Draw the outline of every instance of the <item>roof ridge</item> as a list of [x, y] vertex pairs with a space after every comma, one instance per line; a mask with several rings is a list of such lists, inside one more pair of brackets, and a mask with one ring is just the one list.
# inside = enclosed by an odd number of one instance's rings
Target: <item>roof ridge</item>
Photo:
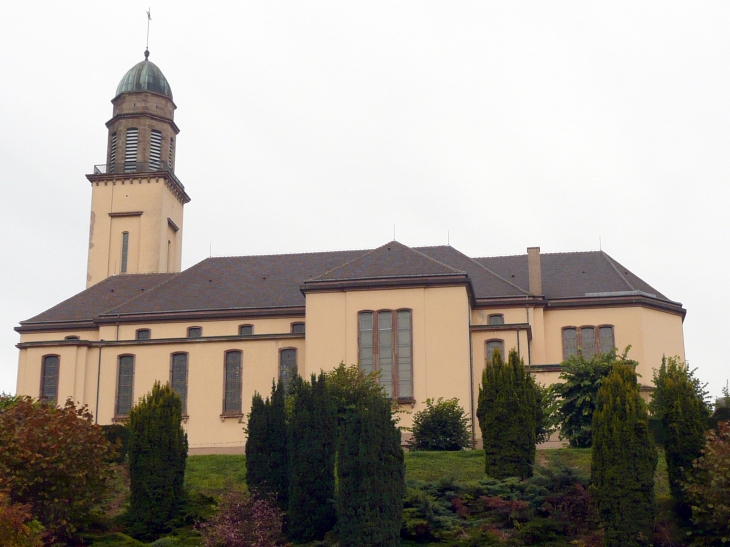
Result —
[[[110, 313], [114, 310], [119, 308], [125, 306], [130, 303], [141, 297], [151, 293], [156, 289], [164, 285], [180, 276], [184, 272], [176, 272], [168, 274], [156, 274], [159, 275], [170, 275], [169, 278], [153, 286], [148, 290], [142, 289], [139, 294], [110, 309], [99, 312], [97, 316], [105, 315]], [[126, 275], [125, 273], [120, 275]], [[132, 275], [138, 275], [137, 273]]]
[[[469, 256], [455, 248], [451, 247], [453, 250], [466, 258], [493, 276], [502, 281], [515, 288], [522, 293], [528, 296], [530, 293], [517, 285], [504, 278], [484, 265], [479, 262], [475, 259]], [[516, 255], [519, 256], [527, 256], [525, 255]]]
[[[549, 252], [540, 252], [541, 256], [563, 255], [572, 254], [582, 254], [599, 253], [603, 251], [597, 250], [590, 250], [588, 251], [571, 251]], [[473, 258], [476, 260], [480, 260], [484, 259], [486, 260], [494, 258], [515, 258], [528, 256], [525, 252], [524, 254], [506, 255], [501, 255], [478, 257]]]
[[628, 286], [632, 290], [637, 290], [628, 280], [624, 275], [620, 273], [613, 260], [608, 254], [601, 250], [600, 252], [601, 254], [611, 266], [613, 269], [619, 276]]
[[361, 252], [366, 253], [376, 249], [351, 249], [347, 250], [340, 250], [301, 252], [278, 253], [264, 254], [234, 255], [226, 255], [206, 257], [204, 260], [213, 259], [240, 258], [248, 258], [255, 257], [259, 258], [270, 257], [301, 256], [318, 255], [327, 254], [342, 253]]

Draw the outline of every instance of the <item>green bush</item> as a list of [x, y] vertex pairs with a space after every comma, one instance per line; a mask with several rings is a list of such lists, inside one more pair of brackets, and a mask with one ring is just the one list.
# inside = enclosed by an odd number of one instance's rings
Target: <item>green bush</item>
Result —
[[457, 398], [446, 400], [440, 398], [434, 402], [431, 398], [425, 401], [427, 409], [415, 413], [411, 430], [413, 437], [407, 442], [409, 449], [414, 450], [456, 451], [471, 447], [471, 437], [469, 429], [469, 420], [459, 402]]
[[615, 364], [598, 391], [593, 419], [593, 438], [591, 480], [591, 491], [597, 499], [599, 515], [604, 529], [604, 547], [635, 547], [649, 545], [654, 523], [655, 510], [654, 487], [654, 475], [657, 463], [657, 453], [648, 429], [648, 415], [646, 406], [640, 395], [634, 366], [626, 364]]
[[705, 442], [704, 434], [708, 426], [710, 411], [707, 399], [707, 394], [692, 370], [684, 363], [675, 358], [663, 358], [660, 368], [654, 371], [654, 383], [656, 387], [652, 395], [652, 400], [649, 407], [655, 417], [661, 421], [665, 435], [664, 449], [671, 495], [674, 502], [675, 513], [683, 520], [688, 520], [691, 514], [691, 508], [687, 503], [683, 489], [683, 484], [686, 480], [686, 474], [691, 470], [693, 461], [699, 457]]
[[503, 478], [513, 476], [523, 478], [531, 476], [535, 456], [537, 421], [540, 412], [538, 408], [538, 390], [534, 380], [527, 371], [522, 360], [514, 349], [509, 354], [507, 364], [503, 361], [499, 351], [495, 351], [492, 362], [488, 363], [483, 372], [478, 401], [477, 415], [482, 434], [485, 456], [485, 473], [496, 478]]
[[102, 425], [101, 428], [105, 436], [112, 446], [116, 446], [117, 452], [115, 457], [112, 461], [119, 463], [123, 463], [125, 460], [128, 452], [129, 444], [130, 432], [129, 428], [122, 424], [112, 424], [110, 425]]
[[181, 426], [182, 418], [182, 401], [169, 384], [162, 386], [156, 381], [152, 391], [146, 395], [130, 410], [129, 421], [131, 434], [129, 448], [130, 490], [130, 505], [126, 518], [131, 536], [141, 539], [151, 540], [170, 530], [169, 522], [178, 517], [185, 500], [183, 487], [188, 445], [186, 435]]

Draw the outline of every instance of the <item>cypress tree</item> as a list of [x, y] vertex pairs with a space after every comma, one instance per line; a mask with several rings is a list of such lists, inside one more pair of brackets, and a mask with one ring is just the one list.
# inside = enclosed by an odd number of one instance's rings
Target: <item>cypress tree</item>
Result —
[[264, 401], [258, 393], [254, 394], [247, 430], [248, 436], [245, 449], [247, 474], [246, 478], [248, 486], [260, 494], [272, 497], [284, 511], [288, 506], [288, 463], [284, 389], [282, 383], [272, 384], [272, 397]]
[[390, 400], [377, 395], [360, 402], [357, 408], [346, 418], [339, 438], [337, 468], [339, 480], [337, 502], [337, 527], [340, 545], [344, 547], [359, 547], [364, 545], [380, 547], [400, 545], [400, 531], [403, 507], [405, 469], [403, 451], [400, 445], [400, 433], [392, 418]]
[[704, 388], [694, 376], [694, 372], [676, 358], [663, 358], [661, 366], [654, 374], [655, 389], [650, 407], [655, 417], [661, 420], [665, 433], [664, 449], [671, 494], [674, 502], [675, 514], [687, 522], [691, 516], [691, 508], [687, 501], [683, 485], [687, 479], [687, 475], [692, 469], [693, 461], [701, 456], [701, 452], [705, 444], [705, 434], [710, 414], [709, 406], [706, 401]]
[[181, 426], [182, 416], [182, 401], [168, 384], [162, 386], [156, 381], [153, 388], [129, 413], [130, 437], [129, 441], [130, 503], [127, 519], [131, 535], [144, 539], [150, 539], [169, 530], [168, 522], [177, 516], [184, 502], [183, 486], [188, 445], [186, 434]]
[[287, 529], [290, 537], [295, 541], [304, 543], [323, 538], [326, 533], [332, 529], [336, 520], [333, 502], [334, 496], [334, 466], [337, 428], [336, 410], [327, 388], [324, 374], [320, 374], [319, 379], [313, 375], [310, 383], [299, 380], [292, 385], [293, 408], [291, 418], [287, 428], [289, 455], [289, 504]]
[[524, 478], [532, 476], [532, 467], [534, 463], [536, 442], [536, 421], [539, 414], [537, 387], [526, 369], [522, 360], [514, 349], [509, 352], [507, 364], [503, 360], [499, 351], [495, 351], [491, 363], [487, 363], [482, 375], [482, 381], [479, 391], [477, 414], [481, 430], [486, 459], [485, 466], [486, 475], [499, 479], [514, 476]]
[[591, 478], [591, 490], [598, 502], [599, 516], [604, 527], [604, 547], [633, 547], [649, 545], [655, 516], [654, 489], [654, 474], [657, 462], [657, 454], [648, 426], [648, 416], [646, 406], [640, 395], [635, 370], [631, 365], [616, 363], [598, 391], [592, 429], [593, 435]]

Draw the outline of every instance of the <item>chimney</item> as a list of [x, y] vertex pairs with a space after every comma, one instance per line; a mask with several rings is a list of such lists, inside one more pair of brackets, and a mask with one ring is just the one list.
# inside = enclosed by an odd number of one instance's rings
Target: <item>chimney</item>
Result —
[[542, 279], [541, 270], [540, 247], [528, 247], [527, 250], [528, 255], [529, 293], [533, 295], [542, 295]]

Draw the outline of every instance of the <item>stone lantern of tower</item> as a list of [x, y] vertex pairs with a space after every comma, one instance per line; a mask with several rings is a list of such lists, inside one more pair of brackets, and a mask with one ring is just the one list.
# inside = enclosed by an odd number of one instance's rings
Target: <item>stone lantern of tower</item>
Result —
[[179, 272], [181, 268], [183, 205], [191, 200], [175, 173], [175, 145], [179, 129], [174, 121], [175, 106], [169, 84], [158, 67], [148, 60], [149, 52], [145, 50], [145, 60], [132, 67], [120, 81], [113, 101], [113, 116], [106, 124], [108, 131], [107, 163], [95, 166], [93, 174], [86, 175], [92, 186], [92, 198], [87, 276], [87, 288], [114, 274]]

